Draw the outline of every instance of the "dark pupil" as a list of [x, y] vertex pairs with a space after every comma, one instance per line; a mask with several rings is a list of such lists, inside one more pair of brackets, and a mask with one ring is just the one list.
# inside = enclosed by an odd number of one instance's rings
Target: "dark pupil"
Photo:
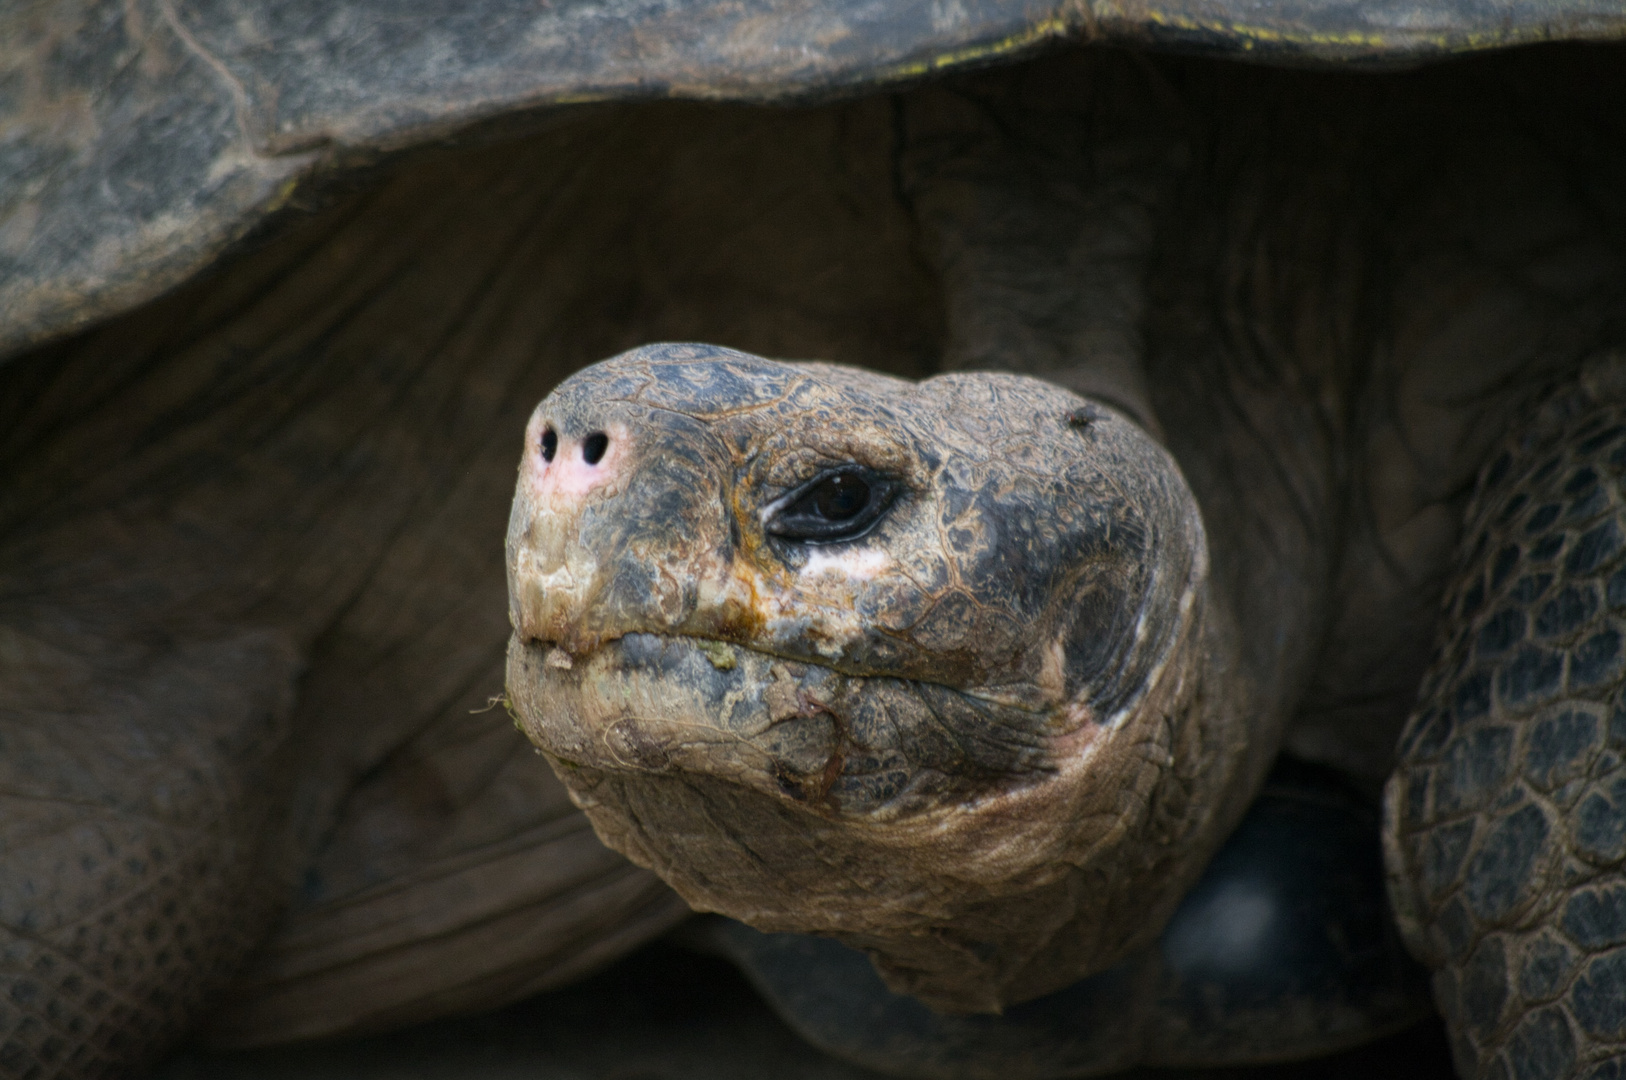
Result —
[[828, 520], [838, 521], [852, 518], [868, 504], [870, 493], [869, 485], [856, 476], [838, 475], [819, 485], [814, 494], [814, 505], [820, 515]]
[[553, 429], [549, 428], [544, 431], [541, 442], [542, 454], [545, 461], [550, 463], [554, 458], [557, 447], [557, 435]]

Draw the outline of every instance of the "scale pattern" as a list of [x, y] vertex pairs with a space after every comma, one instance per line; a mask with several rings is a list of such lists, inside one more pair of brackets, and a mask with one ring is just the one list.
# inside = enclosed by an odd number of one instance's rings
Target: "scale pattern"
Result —
[[1442, 644], [1400, 743], [1401, 765], [1387, 792], [1390, 886], [1409, 944], [1435, 971], [1435, 997], [1451, 1026], [1457, 1069], [1463, 1076], [1612, 1078], [1626, 1073], [1626, 844], [1626, 559], [1626, 405], [1598, 403], [1582, 389], [1548, 402], [1533, 425], [1490, 460], [1468, 511], [1460, 575], [1446, 595]]

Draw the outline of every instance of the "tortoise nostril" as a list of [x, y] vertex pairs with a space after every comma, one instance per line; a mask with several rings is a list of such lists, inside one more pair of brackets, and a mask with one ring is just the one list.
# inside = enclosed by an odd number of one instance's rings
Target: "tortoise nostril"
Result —
[[557, 449], [558, 437], [555, 431], [550, 427], [545, 430], [541, 438], [541, 452], [545, 462], [551, 462], [554, 458]]
[[588, 435], [583, 443], [583, 460], [590, 465], [596, 465], [603, 457], [606, 451], [608, 443], [608, 436], [602, 432], [595, 432]]

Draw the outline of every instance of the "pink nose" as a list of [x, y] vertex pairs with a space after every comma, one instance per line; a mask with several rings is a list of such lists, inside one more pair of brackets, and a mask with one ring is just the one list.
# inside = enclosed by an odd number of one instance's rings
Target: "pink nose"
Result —
[[579, 499], [616, 476], [627, 454], [627, 433], [618, 425], [592, 431], [577, 439], [566, 439], [549, 423], [540, 417], [534, 417], [528, 429], [525, 468], [529, 485], [539, 499], [551, 502]]

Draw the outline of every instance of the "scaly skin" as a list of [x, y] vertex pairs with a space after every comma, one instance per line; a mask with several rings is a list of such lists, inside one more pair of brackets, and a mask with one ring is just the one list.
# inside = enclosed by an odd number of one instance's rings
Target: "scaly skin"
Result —
[[1529, 1077], [1615, 1076], [1626, 1045], [1626, 813], [1626, 628], [1619, 616], [1626, 603], [1626, 406], [1621, 403], [1622, 358], [1608, 355], [1546, 405], [1536, 422], [1513, 438], [1488, 465], [1472, 504], [1458, 574], [1444, 604], [1440, 650], [1401, 742], [1401, 763], [1387, 791], [1387, 836], [1394, 899], [1414, 951], [1436, 968], [1435, 996], [1452, 1027], [1454, 1055], [1462, 1075]]

